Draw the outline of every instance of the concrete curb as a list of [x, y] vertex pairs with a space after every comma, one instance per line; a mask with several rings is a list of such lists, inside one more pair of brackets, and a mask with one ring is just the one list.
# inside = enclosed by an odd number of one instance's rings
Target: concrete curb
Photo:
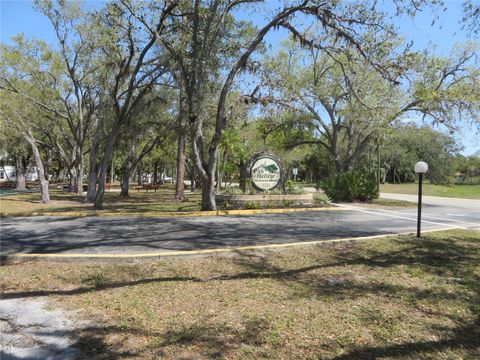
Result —
[[[361, 237], [351, 237], [334, 239], [316, 240], [310, 241], [275, 244], [259, 245], [244, 246], [229, 248], [221, 248], [198, 250], [192, 250], [170, 251], [142, 253], [117, 253], [103, 254], [95, 253], [91, 254], [85, 253], [14, 253], [3, 256], [3, 261], [18, 260], [51, 259], [62, 260], [73, 259], [102, 259], [107, 260], [124, 259], [157, 258], [183, 256], [206, 255], [211, 255], [223, 253], [233, 253], [239, 251], [249, 251], [275, 249], [336, 243], [361, 241], [382, 238], [386, 238], [407, 235], [414, 235], [414, 232], [410, 231], [408, 232], [387, 234], [383, 234]], [[450, 228], [441, 228], [422, 231], [422, 233], [426, 233], [453, 230], [457, 228], [448, 227]]]
[[334, 206], [334, 207], [301, 208], [269, 209], [230, 210], [200, 211], [178, 212], [140, 212], [136, 213], [132, 212], [105, 212], [99, 211], [91, 213], [79, 212], [35, 212], [13, 213], [2, 213], [0, 217], [30, 217], [37, 216], [82, 217], [94, 216], [115, 217], [126, 217], [130, 216], [135, 217], [174, 217], [203, 216], [216, 216], [239, 215], [266, 214], [301, 212], [335, 211], [344, 211], [349, 209]]

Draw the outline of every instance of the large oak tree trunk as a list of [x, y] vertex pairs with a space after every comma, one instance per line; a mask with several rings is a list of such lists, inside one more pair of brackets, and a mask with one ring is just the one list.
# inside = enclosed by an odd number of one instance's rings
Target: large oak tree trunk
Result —
[[71, 192], [75, 191], [76, 192], [78, 178], [77, 175], [77, 169], [74, 167], [73, 167], [69, 169], [70, 177], [69, 182], [70, 190]]
[[177, 129], [178, 137], [176, 173], [175, 199], [182, 201], [185, 197], [185, 187], [184, 183], [185, 175], [186, 151], [186, 133], [187, 119], [185, 105], [185, 100], [183, 94], [182, 87], [180, 87], [179, 102], [179, 106], [178, 127]]
[[143, 186], [143, 175], [142, 177], [143, 172], [141, 167], [142, 166], [138, 165], [137, 170], [137, 185], [139, 186]]
[[89, 173], [87, 181], [87, 190], [86, 201], [92, 203], [94, 202], [97, 190], [96, 187], [97, 178], [97, 174], [96, 170], [89, 170]]
[[83, 149], [79, 148], [77, 156], [77, 171], [76, 169], [77, 175], [76, 173], [77, 177], [76, 184], [77, 182], [77, 187], [76, 191], [77, 195], [82, 195], [83, 193], [83, 176], [84, 172], [83, 165], [83, 157], [82, 150]]
[[26, 185], [26, 168], [27, 166], [26, 161], [23, 155], [17, 155], [16, 157], [15, 155], [16, 169], [16, 190], [27, 190]]
[[182, 201], [185, 197], [185, 186], [184, 184], [185, 172], [186, 152], [185, 154], [186, 146], [186, 138], [185, 131], [179, 133], [177, 153], [177, 174], [176, 178], [175, 199]]
[[129, 197], [129, 193], [130, 175], [131, 175], [129, 171], [125, 168], [121, 170], [123, 171], [122, 172], [121, 179], [122, 177], [121, 184], [121, 188], [120, 197], [125, 198]]
[[103, 118], [97, 119], [96, 125], [95, 134], [93, 138], [90, 150], [89, 159], [89, 169], [87, 190], [86, 201], [92, 203], [95, 201], [97, 190], [98, 161], [98, 152], [100, 144], [101, 134], [101, 128], [103, 124]]
[[215, 191], [215, 180], [214, 176], [203, 176], [202, 179], [202, 201], [201, 210], [203, 211], [216, 210]]
[[[202, 194], [201, 209], [203, 211], [207, 211], [216, 210], [215, 191], [215, 181], [216, 165], [218, 153], [218, 147], [212, 145], [209, 150], [209, 159], [208, 164], [202, 164], [202, 156], [200, 155], [203, 151], [203, 141], [200, 129], [197, 129], [197, 133], [192, 142], [192, 151], [196, 170], [200, 173]], [[208, 165], [205, 168], [204, 165]]]
[[129, 188], [130, 178], [135, 166], [136, 150], [136, 145], [132, 145], [128, 155], [122, 167], [122, 171], [121, 176], [122, 177], [121, 184], [121, 188], [120, 197], [124, 198], [129, 197]]
[[112, 157], [110, 173], [110, 189], [112, 189], [114, 184], [115, 174], [115, 169], [113, 155]]
[[104, 155], [100, 163], [99, 170], [98, 183], [98, 187], [94, 203], [94, 210], [103, 210], [103, 202], [105, 190], [105, 186], [108, 167], [111, 161], [113, 152], [113, 148], [115, 143], [118, 131], [118, 125], [114, 124], [113, 128], [108, 138], [105, 148]]
[[25, 138], [29, 143], [31, 145], [33, 154], [34, 156], [41, 185], [41, 197], [42, 195], [41, 202], [42, 204], [46, 204], [50, 202], [49, 191], [49, 183], [47, 179], [46, 181], [44, 168], [36, 142], [32, 134], [27, 132]]

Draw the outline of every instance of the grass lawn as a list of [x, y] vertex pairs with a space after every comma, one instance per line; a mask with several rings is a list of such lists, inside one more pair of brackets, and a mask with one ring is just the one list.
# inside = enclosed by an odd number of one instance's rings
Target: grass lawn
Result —
[[234, 256], [172, 259], [132, 264], [87, 264], [46, 262], [36, 261], [0, 266], [0, 282], [4, 298], [27, 298], [46, 295], [50, 301], [68, 309], [80, 309], [79, 317], [90, 321], [90, 326], [72, 335], [88, 358], [103, 359], [133, 358], [138, 359], [210, 359], [214, 358], [245, 359], [361, 359], [387, 358], [418, 359], [478, 359], [480, 342], [480, 233], [471, 231], [451, 231], [429, 234], [420, 239], [408, 236], [351, 243], [284, 250], [277, 252], [239, 253]]
[[370, 202], [356, 202], [352, 203], [352, 205], [364, 207], [371, 207], [375, 208], [382, 207], [415, 207], [418, 205], [414, 202], [394, 199], [380, 198], [376, 198], [378, 199], [374, 199]]
[[[435, 185], [427, 183], [423, 183], [423, 195], [434, 196], [450, 197], [463, 198], [480, 199], [480, 185], [457, 185], [451, 186]], [[417, 195], [418, 189], [418, 183], [410, 183], [408, 184], [382, 184], [380, 190], [381, 192], [388, 193], [411, 194]]]
[[[199, 191], [193, 194], [187, 194], [187, 201], [179, 202], [174, 200], [174, 185], [166, 185], [165, 188], [159, 189], [155, 192], [151, 190], [148, 192], [131, 189], [129, 198], [125, 199], [119, 197], [119, 191], [106, 192], [104, 200], [105, 210], [96, 213], [109, 212], [124, 212], [131, 213], [157, 211], [157, 212], [184, 211], [193, 211], [200, 210], [201, 193]], [[9, 196], [0, 197], [0, 214], [9, 213], [40, 212], [70, 212], [95, 213], [91, 204], [83, 202], [83, 198], [74, 194], [65, 192], [59, 189], [50, 189], [51, 204], [39, 204], [41, 197], [40, 192], [32, 193], [25, 193]]]
[[[59, 213], [72, 212], [76, 213], [80, 212], [86, 215], [98, 215], [116, 213], [124, 213], [167, 212], [178, 212], [199, 211], [201, 208], [201, 191], [199, 190], [192, 194], [187, 193], [187, 199], [181, 202], [174, 200], [175, 191], [174, 186], [169, 184], [155, 192], [151, 190], [148, 192], [131, 189], [129, 198], [120, 198], [118, 188], [117, 191], [106, 191], [104, 201], [104, 210], [100, 211], [94, 211], [92, 205], [83, 201], [84, 197], [69, 193], [59, 189], [50, 188], [50, 195], [51, 203], [47, 204], [39, 204], [41, 197], [40, 192], [32, 192], [7, 195], [0, 197], [0, 214], [41, 213]], [[314, 207], [320, 207], [328, 206], [328, 199], [323, 193], [314, 193]], [[218, 204], [219, 207], [223, 204]]]

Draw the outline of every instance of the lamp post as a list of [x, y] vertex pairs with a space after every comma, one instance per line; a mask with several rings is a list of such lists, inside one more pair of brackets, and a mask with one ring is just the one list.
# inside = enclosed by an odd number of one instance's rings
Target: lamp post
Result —
[[417, 227], [417, 237], [420, 237], [421, 229], [421, 218], [422, 196], [422, 188], [423, 174], [427, 172], [428, 171], [428, 167], [427, 163], [420, 161], [415, 164], [415, 173], [419, 174], [419, 178], [418, 199], [418, 206]]

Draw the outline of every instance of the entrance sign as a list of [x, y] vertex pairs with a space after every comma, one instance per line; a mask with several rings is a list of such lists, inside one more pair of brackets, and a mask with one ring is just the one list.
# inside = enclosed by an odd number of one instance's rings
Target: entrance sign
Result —
[[260, 154], [254, 158], [251, 167], [250, 176], [252, 180], [254, 187], [261, 191], [265, 191], [273, 189], [278, 186], [281, 181], [282, 177], [282, 171], [280, 162], [272, 156], [268, 155], [262, 155]]

